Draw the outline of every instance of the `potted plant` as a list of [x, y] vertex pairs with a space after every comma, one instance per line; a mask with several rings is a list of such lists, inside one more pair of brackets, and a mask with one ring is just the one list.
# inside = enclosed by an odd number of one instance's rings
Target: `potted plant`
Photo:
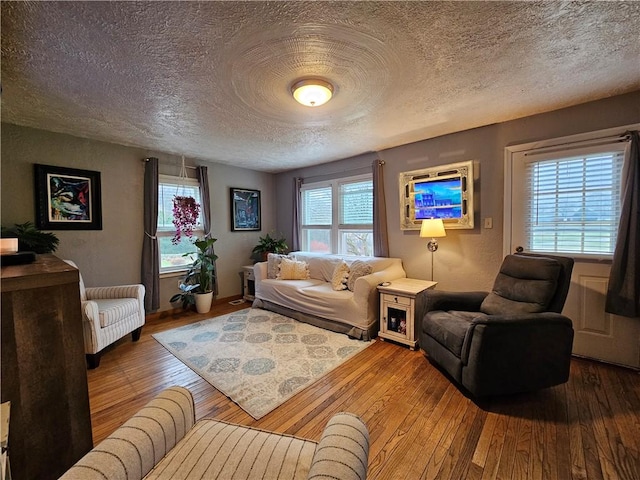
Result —
[[[212, 248], [217, 239], [213, 238], [206, 238], [201, 240], [197, 239], [193, 242], [197, 249], [195, 253], [196, 257], [180, 286], [181, 292], [171, 297], [170, 302], [182, 301], [183, 309], [195, 304], [198, 313], [204, 313], [209, 312], [213, 298], [213, 287], [215, 280], [215, 261], [218, 257], [213, 253]], [[192, 256], [194, 253], [188, 253], [183, 256]]]
[[254, 248], [252, 252], [252, 258], [257, 261], [265, 261], [268, 253], [285, 253], [288, 248], [285, 237], [276, 238], [272, 237], [268, 232], [264, 237], [260, 237], [258, 244]]
[[12, 227], [2, 227], [1, 234], [2, 238], [18, 238], [18, 251], [31, 251], [37, 254], [53, 253], [57, 248], [59, 243], [59, 238], [54, 234], [50, 232], [44, 232], [40, 230], [31, 222], [27, 222], [22, 224], [16, 224]]

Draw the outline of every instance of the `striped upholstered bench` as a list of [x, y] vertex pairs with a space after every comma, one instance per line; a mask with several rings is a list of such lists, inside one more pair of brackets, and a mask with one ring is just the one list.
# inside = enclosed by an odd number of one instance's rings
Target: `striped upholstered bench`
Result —
[[356, 415], [340, 412], [330, 419], [319, 442], [312, 441], [210, 419], [202, 419], [196, 423], [193, 396], [187, 388], [173, 387], [162, 392], [107, 438], [76, 463], [61, 479], [76, 480], [205, 479], [345, 479], [361, 480], [366, 478], [369, 448], [369, 437], [367, 427]]

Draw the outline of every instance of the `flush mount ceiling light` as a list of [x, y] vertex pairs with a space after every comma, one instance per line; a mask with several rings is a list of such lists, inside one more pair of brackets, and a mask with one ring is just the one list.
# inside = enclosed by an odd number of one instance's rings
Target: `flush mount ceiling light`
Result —
[[311, 107], [316, 107], [324, 104], [331, 99], [333, 92], [333, 85], [325, 80], [317, 79], [305, 79], [298, 81], [292, 85], [291, 90], [296, 101], [303, 105]]

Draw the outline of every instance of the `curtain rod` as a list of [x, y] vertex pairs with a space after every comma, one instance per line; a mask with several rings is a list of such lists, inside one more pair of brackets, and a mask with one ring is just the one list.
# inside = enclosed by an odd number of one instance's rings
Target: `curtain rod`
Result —
[[319, 175], [316, 175], [308, 177], [302, 177], [304, 183], [313, 183], [321, 181], [330, 180], [342, 177], [346, 175], [363, 175], [371, 172], [371, 166], [363, 166], [363, 167], [345, 170]]
[[[185, 165], [185, 168], [195, 170], [197, 170], [198, 167], [197, 166], [193, 166]], [[141, 161], [145, 163], [149, 161], [149, 158], [145, 158], [141, 160]], [[166, 165], [172, 165], [172, 163], [168, 162], [162, 162]]]
[[592, 145], [595, 146], [612, 142], [629, 142], [631, 138], [630, 132], [626, 132], [623, 134], [595, 138], [574, 142], [570, 142], [531, 149], [523, 154], [526, 156], [531, 155], [535, 155], [543, 153], [550, 153], [556, 150], [563, 150], [569, 147], [574, 148], [578, 148], [582, 146], [588, 146]]

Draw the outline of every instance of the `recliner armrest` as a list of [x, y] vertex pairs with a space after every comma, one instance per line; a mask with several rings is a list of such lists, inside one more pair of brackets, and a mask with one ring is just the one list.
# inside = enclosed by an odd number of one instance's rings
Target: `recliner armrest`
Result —
[[460, 292], [440, 291], [429, 289], [422, 292], [418, 295], [420, 301], [416, 303], [422, 306], [422, 311], [416, 312], [416, 318], [421, 320], [425, 314], [431, 311], [447, 311], [451, 310], [468, 311], [479, 311], [481, 305], [488, 292], [481, 291], [469, 292]]
[[[461, 359], [464, 365], [481, 362], [485, 362], [497, 351], [503, 352], [504, 362], [514, 361], [514, 357], [527, 354], [532, 364], [535, 356], [548, 354], [548, 350], [552, 343], [569, 350], [568, 352], [560, 352], [561, 348], [554, 348], [552, 354], [566, 354], [570, 355], [573, 338], [573, 330], [572, 321], [566, 316], [551, 312], [505, 315], [488, 315], [474, 319], [466, 333], [461, 353]], [[507, 355], [507, 351], [512, 352], [512, 356]], [[563, 335], [559, 332], [567, 332]]]
[[540, 313], [521, 314], [501, 315], [488, 315], [476, 318], [473, 322], [476, 325], [485, 325], [498, 327], [503, 326], [509, 327], [510, 326], [525, 325], [529, 324], [536, 327], [546, 324], [565, 324], [572, 327], [572, 321], [567, 316], [552, 312], [542, 312]]

